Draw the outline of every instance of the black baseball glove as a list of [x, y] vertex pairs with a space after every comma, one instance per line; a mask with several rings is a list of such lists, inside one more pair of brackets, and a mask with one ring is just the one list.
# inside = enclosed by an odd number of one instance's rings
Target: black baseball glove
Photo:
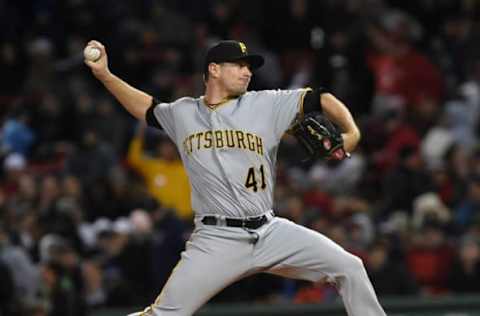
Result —
[[307, 160], [311, 159], [342, 160], [350, 156], [345, 150], [343, 146], [343, 139], [339, 131], [332, 122], [319, 112], [308, 113], [305, 117], [299, 119], [297, 118], [290, 129], [290, 133], [294, 136], [306, 151], [308, 156]]

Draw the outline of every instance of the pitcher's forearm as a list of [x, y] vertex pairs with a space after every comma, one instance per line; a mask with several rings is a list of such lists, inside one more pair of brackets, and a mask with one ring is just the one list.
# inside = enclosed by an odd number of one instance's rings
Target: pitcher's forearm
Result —
[[142, 91], [131, 86], [127, 83], [118, 77], [113, 74], [109, 74], [109, 75], [101, 79], [100, 79], [103, 84], [107, 89], [127, 111], [131, 113], [135, 117], [140, 120], [145, 121], [145, 115], [147, 110], [150, 106], [152, 101], [152, 96]]
[[342, 133], [342, 135], [344, 142], [344, 149], [348, 152], [350, 153], [354, 151], [356, 147], [359, 142], [361, 137], [360, 132], [354, 132], [350, 133]]
[[88, 42], [87, 46], [99, 49], [100, 51], [100, 57], [94, 61], [87, 58], [85, 58], [84, 62], [91, 70], [94, 76], [104, 84], [104, 85], [109, 91], [125, 108], [129, 112], [138, 119], [144, 121], [146, 112], [150, 106], [152, 101], [152, 97], [146, 93], [131, 86], [110, 72], [108, 65], [108, 55], [105, 47], [100, 41], [92, 40]]
[[361, 138], [361, 134], [349, 110], [342, 102], [332, 95], [327, 93], [321, 95], [321, 102], [323, 110], [327, 117], [330, 119], [342, 129], [342, 134], [344, 141], [344, 147], [347, 152], [352, 152], [356, 147]]

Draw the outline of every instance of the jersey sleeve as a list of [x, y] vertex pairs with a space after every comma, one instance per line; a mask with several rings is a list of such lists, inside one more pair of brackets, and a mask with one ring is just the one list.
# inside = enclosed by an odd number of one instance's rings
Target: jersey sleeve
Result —
[[149, 126], [164, 130], [171, 139], [175, 139], [175, 130], [174, 107], [174, 103], [162, 103], [154, 99], [151, 106], [147, 111], [146, 116], [146, 121]]
[[305, 94], [312, 89], [306, 88], [305, 89], [287, 90], [273, 90], [265, 91], [265, 95], [261, 97], [266, 98], [266, 105], [265, 109], [270, 113], [266, 113], [268, 117], [272, 120], [275, 135], [279, 140], [290, 127], [292, 122], [298, 114], [303, 116], [303, 103]]

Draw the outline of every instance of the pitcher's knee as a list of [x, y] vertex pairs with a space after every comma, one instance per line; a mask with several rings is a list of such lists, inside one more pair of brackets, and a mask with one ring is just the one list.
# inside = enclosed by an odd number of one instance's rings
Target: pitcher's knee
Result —
[[344, 261], [344, 265], [343, 267], [345, 274], [349, 275], [350, 274], [358, 275], [359, 273], [363, 273], [365, 270], [363, 262], [359, 257], [351, 254], [348, 254], [345, 259]]

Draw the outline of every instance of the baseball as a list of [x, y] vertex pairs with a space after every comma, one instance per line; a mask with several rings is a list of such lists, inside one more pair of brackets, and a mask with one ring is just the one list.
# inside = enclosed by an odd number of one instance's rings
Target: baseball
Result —
[[99, 48], [89, 45], [87, 46], [86, 46], [83, 52], [86, 60], [94, 62], [98, 60], [101, 56], [101, 52]]

